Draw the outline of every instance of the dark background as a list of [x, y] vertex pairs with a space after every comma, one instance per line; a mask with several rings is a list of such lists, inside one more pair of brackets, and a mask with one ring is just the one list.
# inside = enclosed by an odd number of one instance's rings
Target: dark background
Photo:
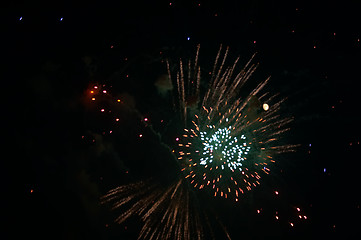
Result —
[[[271, 204], [261, 200], [250, 203], [248, 215], [224, 217], [233, 239], [244, 237], [256, 239], [272, 236], [288, 239], [298, 236], [313, 238], [317, 236], [345, 238], [360, 234], [360, 122], [359, 104], [361, 7], [358, 1], [327, 2], [285, 1], [198, 1], [164, 1], [98, 2], [92, 1], [82, 4], [52, 2], [47, 4], [18, 2], [2, 6], [0, 10], [2, 61], [1, 82], [2, 86], [3, 156], [1, 160], [2, 200], [1, 229], [2, 239], [12, 239], [22, 235], [41, 238], [78, 239], [135, 239], [139, 228], [139, 221], [134, 219], [123, 225], [113, 224], [115, 214], [99, 204], [99, 197], [116, 186], [154, 175], [166, 182], [175, 174], [167, 168], [172, 155], [166, 143], [172, 148], [173, 135], [158, 136], [164, 129], [159, 120], [171, 121], [173, 113], [168, 99], [161, 98], [153, 84], [166, 69], [161, 60], [168, 57], [176, 62], [179, 57], [193, 57], [197, 43], [201, 44], [200, 60], [205, 72], [211, 68], [219, 45], [230, 46], [231, 60], [240, 54], [243, 65], [255, 51], [260, 65], [255, 78], [272, 77], [271, 87], [289, 98], [283, 109], [284, 113], [296, 116], [289, 137], [290, 142], [302, 144], [297, 153], [285, 156], [275, 171], [275, 183], [265, 183], [261, 190], [272, 192], [274, 185], [282, 193], [281, 208], [290, 209], [300, 205], [309, 219], [290, 229], [287, 219], [278, 224], [270, 215], [258, 216], [255, 212], [258, 207], [271, 208]], [[150, 119], [152, 127], [147, 127], [126, 109], [118, 110], [122, 115], [122, 125], [115, 128], [112, 137], [102, 133], [112, 128], [107, 118], [98, 113], [98, 105], [92, 106], [86, 101], [88, 89], [95, 84], [105, 84], [112, 93], [132, 102], [131, 107]], [[294, 218], [293, 210], [284, 210], [284, 219]], [[138, 135], [141, 131], [145, 136], [140, 143]], [[220, 234], [216, 239], [223, 239], [225, 235]]]

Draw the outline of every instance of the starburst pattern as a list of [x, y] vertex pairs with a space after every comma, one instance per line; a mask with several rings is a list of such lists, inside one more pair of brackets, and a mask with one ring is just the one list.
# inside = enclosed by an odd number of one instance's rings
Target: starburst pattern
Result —
[[[169, 80], [177, 86], [176, 94], [175, 110], [179, 111], [185, 128], [183, 135], [176, 138], [179, 150], [176, 154], [181, 166], [181, 175], [172, 183], [161, 184], [150, 181], [143, 181], [118, 187], [108, 192], [102, 199], [102, 203], [111, 203], [114, 210], [122, 210], [115, 222], [122, 223], [134, 215], [138, 215], [144, 223], [139, 235], [139, 239], [205, 239], [212, 232], [207, 213], [202, 212], [198, 197], [197, 190], [204, 190], [212, 196], [233, 199], [237, 202], [243, 194], [260, 184], [262, 175], [269, 174], [271, 163], [275, 163], [276, 154], [295, 150], [296, 145], [284, 144], [281, 140], [284, 133], [289, 130], [288, 124], [292, 121], [292, 117], [282, 117], [279, 111], [285, 99], [279, 99], [278, 94], [271, 94], [264, 90], [270, 78], [261, 82], [247, 94], [241, 90], [256, 69], [257, 65], [252, 63], [254, 55], [241, 71], [235, 74], [238, 57], [231, 67], [224, 67], [228, 53], [228, 47], [221, 60], [222, 45], [219, 50], [210, 77], [209, 86], [203, 93], [200, 89], [200, 83], [207, 80], [202, 78], [201, 69], [198, 65], [199, 45], [194, 62], [189, 60], [185, 68], [181, 59], [177, 71], [172, 71], [168, 60], [167, 63]], [[225, 226], [217, 220], [226, 236], [231, 239]], [[149, 118], [144, 118], [145, 124]]]
[[[261, 82], [243, 98], [242, 95], [242, 88], [256, 69], [257, 64], [252, 64], [253, 56], [241, 71], [235, 74], [236, 67], [239, 57], [235, 61], [231, 67], [225, 67], [225, 63], [228, 53], [227, 47], [220, 64], [222, 45], [218, 51], [211, 75], [209, 86], [202, 99], [199, 89], [199, 84], [201, 77], [200, 67], [197, 65], [199, 52], [199, 45], [193, 65], [189, 60], [186, 70], [180, 60], [179, 69], [176, 75], [176, 80], [178, 92], [178, 108], [182, 114], [185, 124], [191, 121], [191, 128], [186, 128], [182, 140], [179, 144], [178, 160], [183, 161], [185, 176], [195, 188], [202, 189], [207, 187], [212, 191], [214, 196], [220, 196], [226, 198], [232, 196], [237, 202], [240, 195], [260, 184], [261, 172], [268, 174], [270, 170], [269, 165], [275, 162], [274, 157], [280, 153], [294, 150], [297, 145], [284, 144], [280, 141], [282, 134], [289, 130], [288, 124], [292, 121], [291, 117], [282, 118], [279, 112], [281, 105], [286, 99], [278, 99], [278, 94], [271, 94], [263, 91], [270, 78]], [[190, 106], [189, 101], [197, 95], [197, 100]], [[170, 71], [168, 76], [172, 78]], [[184, 72], [188, 73], [185, 78]]]

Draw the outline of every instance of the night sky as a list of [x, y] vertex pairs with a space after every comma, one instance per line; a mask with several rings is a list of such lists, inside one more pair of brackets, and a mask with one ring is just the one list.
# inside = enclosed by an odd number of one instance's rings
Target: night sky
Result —
[[[166, 73], [165, 58], [175, 62], [194, 57], [197, 45], [200, 44], [200, 64], [205, 72], [210, 71], [220, 44], [230, 47], [230, 59], [240, 56], [241, 66], [257, 51], [256, 60], [260, 64], [253, 78], [262, 80], [271, 75], [270, 87], [289, 99], [282, 108], [282, 114], [296, 117], [287, 136], [287, 142], [300, 145], [296, 153], [286, 153], [275, 166], [269, 180], [265, 177], [261, 185], [246, 202], [247, 208], [211, 200], [206, 204], [217, 209], [219, 218], [228, 229], [232, 239], [262, 239], [270, 237], [285, 239], [307, 238], [347, 238], [361, 235], [360, 155], [360, 72], [361, 5], [359, 1], [326, 2], [286, 1], [136, 1], [122, 2], [90, 1], [81, 5], [72, 3], [15, 3], [0, 7], [2, 51], [2, 79], [3, 156], [1, 162], [2, 198], [1, 239], [12, 239], [23, 236], [47, 239], [136, 239], [141, 225], [139, 219], [133, 218], [121, 225], [112, 222], [118, 213], [99, 203], [99, 198], [112, 188], [142, 179], [153, 178], [165, 184], [173, 180], [179, 173], [176, 158], [171, 151], [176, 145], [177, 130], [171, 100], [162, 94], [155, 84]], [[275, 206], [284, 213], [278, 222], [268, 211]], [[267, 201], [275, 190], [279, 191], [279, 202]], [[89, 92], [98, 86], [97, 101], [93, 101]], [[303, 221], [298, 221], [297, 207], [308, 217]], [[116, 108], [110, 99], [119, 99], [123, 105]], [[215, 239], [226, 239], [220, 230]], [[121, 116], [114, 122], [114, 116]]]

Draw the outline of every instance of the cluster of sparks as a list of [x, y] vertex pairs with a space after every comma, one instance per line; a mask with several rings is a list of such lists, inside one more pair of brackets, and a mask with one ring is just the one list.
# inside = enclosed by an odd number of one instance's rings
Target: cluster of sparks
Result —
[[[199, 45], [194, 62], [189, 61], [185, 70], [181, 59], [176, 76], [176, 81], [178, 92], [178, 106], [186, 126], [190, 121], [192, 127], [186, 129], [182, 139], [179, 143], [178, 159], [183, 162], [184, 166], [182, 170], [195, 188], [202, 189], [208, 188], [216, 196], [227, 198], [231, 197], [238, 201], [241, 194], [245, 193], [260, 184], [261, 172], [268, 174], [270, 170], [269, 164], [275, 162], [274, 156], [282, 152], [294, 151], [295, 145], [286, 145], [279, 142], [281, 135], [290, 129], [286, 126], [293, 118], [282, 118], [278, 112], [285, 99], [277, 99], [278, 94], [271, 95], [267, 92], [262, 92], [270, 78], [265, 79], [245, 97], [241, 98], [241, 89], [257, 68], [257, 64], [252, 64], [253, 56], [240, 72], [234, 73], [239, 57], [235, 61], [231, 67], [225, 67], [225, 63], [228, 53], [228, 47], [221, 58], [222, 45], [218, 52], [214, 65], [209, 86], [202, 100], [199, 96], [201, 95], [199, 88], [201, 73], [198, 63]], [[168, 71], [170, 80], [172, 75], [168, 64]]]

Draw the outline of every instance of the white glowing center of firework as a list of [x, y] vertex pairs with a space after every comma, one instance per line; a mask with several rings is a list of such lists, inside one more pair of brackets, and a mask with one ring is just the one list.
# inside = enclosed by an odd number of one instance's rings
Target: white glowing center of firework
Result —
[[222, 170], [226, 167], [233, 171], [236, 170], [242, 171], [242, 163], [245, 159], [244, 156], [248, 154], [250, 148], [245, 141], [246, 137], [242, 134], [239, 141], [236, 137], [229, 136], [231, 135], [230, 127], [226, 128], [219, 129], [210, 136], [207, 136], [207, 132], [200, 132], [201, 139], [204, 146], [203, 151], [201, 155], [200, 162], [201, 165], [207, 165], [212, 163], [213, 165], [220, 166]]

